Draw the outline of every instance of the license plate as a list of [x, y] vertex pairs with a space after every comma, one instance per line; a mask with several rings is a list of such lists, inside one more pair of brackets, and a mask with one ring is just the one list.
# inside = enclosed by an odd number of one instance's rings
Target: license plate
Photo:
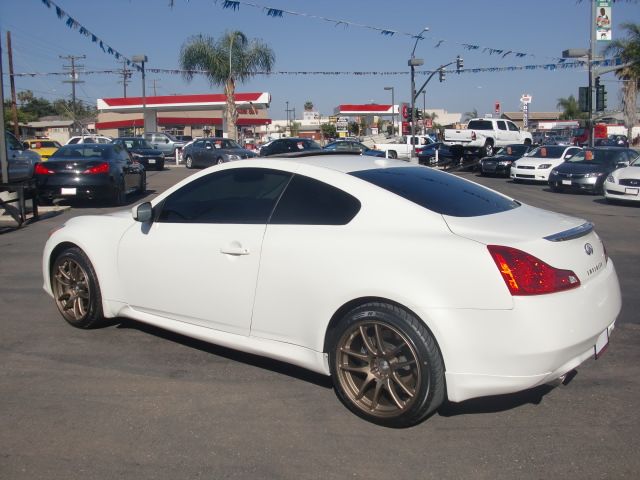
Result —
[[562, 180], [562, 184], [565, 185], [570, 185], [572, 184], [571, 180]]
[[596, 341], [596, 344], [594, 345], [595, 359], [597, 359], [604, 354], [608, 346], [609, 342], [609, 332], [607, 328], [606, 330], [602, 332]]
[[156, 160], [154, 159], [149, 159], [148, 162], [150, 164], [155, 164], [156, 162]]
[[75, 188], [61, 188], [61, 194], [64, 195], [76, 195], [77, 191], [77, 189]]
[[635, 195], [637, 196], [640, 192], [640, 189], [636, 188], [625, 188], [625, 192], [626, 194]]

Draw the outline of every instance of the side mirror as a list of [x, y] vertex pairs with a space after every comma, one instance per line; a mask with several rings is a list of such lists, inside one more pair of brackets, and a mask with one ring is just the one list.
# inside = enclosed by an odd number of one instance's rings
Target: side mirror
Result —
[[625, 161], [621, 161], [623, 162], [619, 162], [616, 164], [616, 168], [621, 168], [629, 166], [629, 162]]
[[569, 159], [574, 155], [572, 154], [566, 154], [564, 158], [565, 159]]
[[132, 208], [132, 215], [133, 219], [139, 222], [144, 223], [150, 223], [153, 218], [153, 208], [150, 202], [146, 202], [141, 204], [137, 205]]
[[29, 148], [29, 142], [24, 142], [23, 141], [22, 146], [24, 150], [28, 150]]
[[166, 139], [165, 137], [165, 143], [168, 144], [169, 143], [169, 139]]

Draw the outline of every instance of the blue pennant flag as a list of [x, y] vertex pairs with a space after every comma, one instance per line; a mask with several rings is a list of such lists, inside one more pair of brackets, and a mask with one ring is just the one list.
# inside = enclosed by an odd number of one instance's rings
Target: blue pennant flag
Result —
[[267, 16], [276, 17], [283, 17], [283, 10], [276, 9], [272, 8], [269, 8], [267, 11]]
[[240, 3], [239, 1], [227, 0], [225, 0], [222, 6], [225, 9], [233, 9], [234, 11], [239, 9]]

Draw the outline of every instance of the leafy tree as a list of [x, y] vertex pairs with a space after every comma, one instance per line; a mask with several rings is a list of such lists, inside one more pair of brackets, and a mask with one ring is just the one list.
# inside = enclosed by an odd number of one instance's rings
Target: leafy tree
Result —
[[360, 126], [357, 122], [353, 121], [352, 121], [348, 123], [348, 132], [353, 135], [358, 136], [360, 131]]
[[304, 104], [304, 110], [307, 111], [312, 111], [314, 107], [314, 104], [310, 101], [306, 101]]
[[622, 80], [622, 93], [623, 109], [627, 131], [627, 137], [631, 140], [633, 127], [636, 123], [637, 119], [637, 95], [640, 84], [640, 24], [624, 23], [619, 26], [627, 32], [627, 37], [623, 39], [612, 40], [604, 51], [607, 54], [612, 54], [618, 57], [625, 63], [630, 63], [632, 64], [616, 72], [616, 76]]
[[257, 40], [249, 41], [245, 34], [239, 31], [229, 31], [217, 39], [208, 36], [198, 35], [190, 37], [181, 47], [179, 62], [182, 69], [187, 70], [183, 77], [189, 82], [194, 76], [193, 70], [204, 70], [211, 85], [224, 85], [224, 91], [226, 98], [225, 116], [227, 123], [227, 133], [230, 138], [237, 139], [237, 130], [236, 126], [238, 115], [234, 98], [236, 81], [244, 83], [260, 72], [270, 73], [275, 62], [275, 54], [267, 45]]
[[586, 114], [580, 110], [579, 105], [576, 99], [572, 94], [567, 98], [559, 98], [557, 101], [557, 108], [561, 109], [560, 120], [576, 120], [586, 118]]
[[322, 124], [321, 127], [322, 134], [324, 138], [335, 138], [336, 136], [336, 127], [335, 125], [330, 123], [325, 123], [327, 124]]
[[290, 128], [291, 136], [296, 137], [299, 135], [300, 128], [301, 124], [298, 122], [294, 121], [290, 124]]

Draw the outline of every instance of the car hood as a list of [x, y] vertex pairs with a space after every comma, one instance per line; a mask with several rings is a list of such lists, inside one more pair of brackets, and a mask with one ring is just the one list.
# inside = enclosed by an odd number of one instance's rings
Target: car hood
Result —
[[483, 158], [482, 161], [514, 161], [520, 158], [521, 158], [521, 156], [515, 155], [495, 155], [497, 156]]
[[640, 179], [640, 166], [630, 166], [615, 170], [613, 173], [614, 176], [620, 179]]
[[612, 167], [606, 164], [582, 163], [569, 162], [565, 162], [557, 167], [558, 172], [563, 173], [581, 174], [595, 172], [604, 172], [612, 170]]

